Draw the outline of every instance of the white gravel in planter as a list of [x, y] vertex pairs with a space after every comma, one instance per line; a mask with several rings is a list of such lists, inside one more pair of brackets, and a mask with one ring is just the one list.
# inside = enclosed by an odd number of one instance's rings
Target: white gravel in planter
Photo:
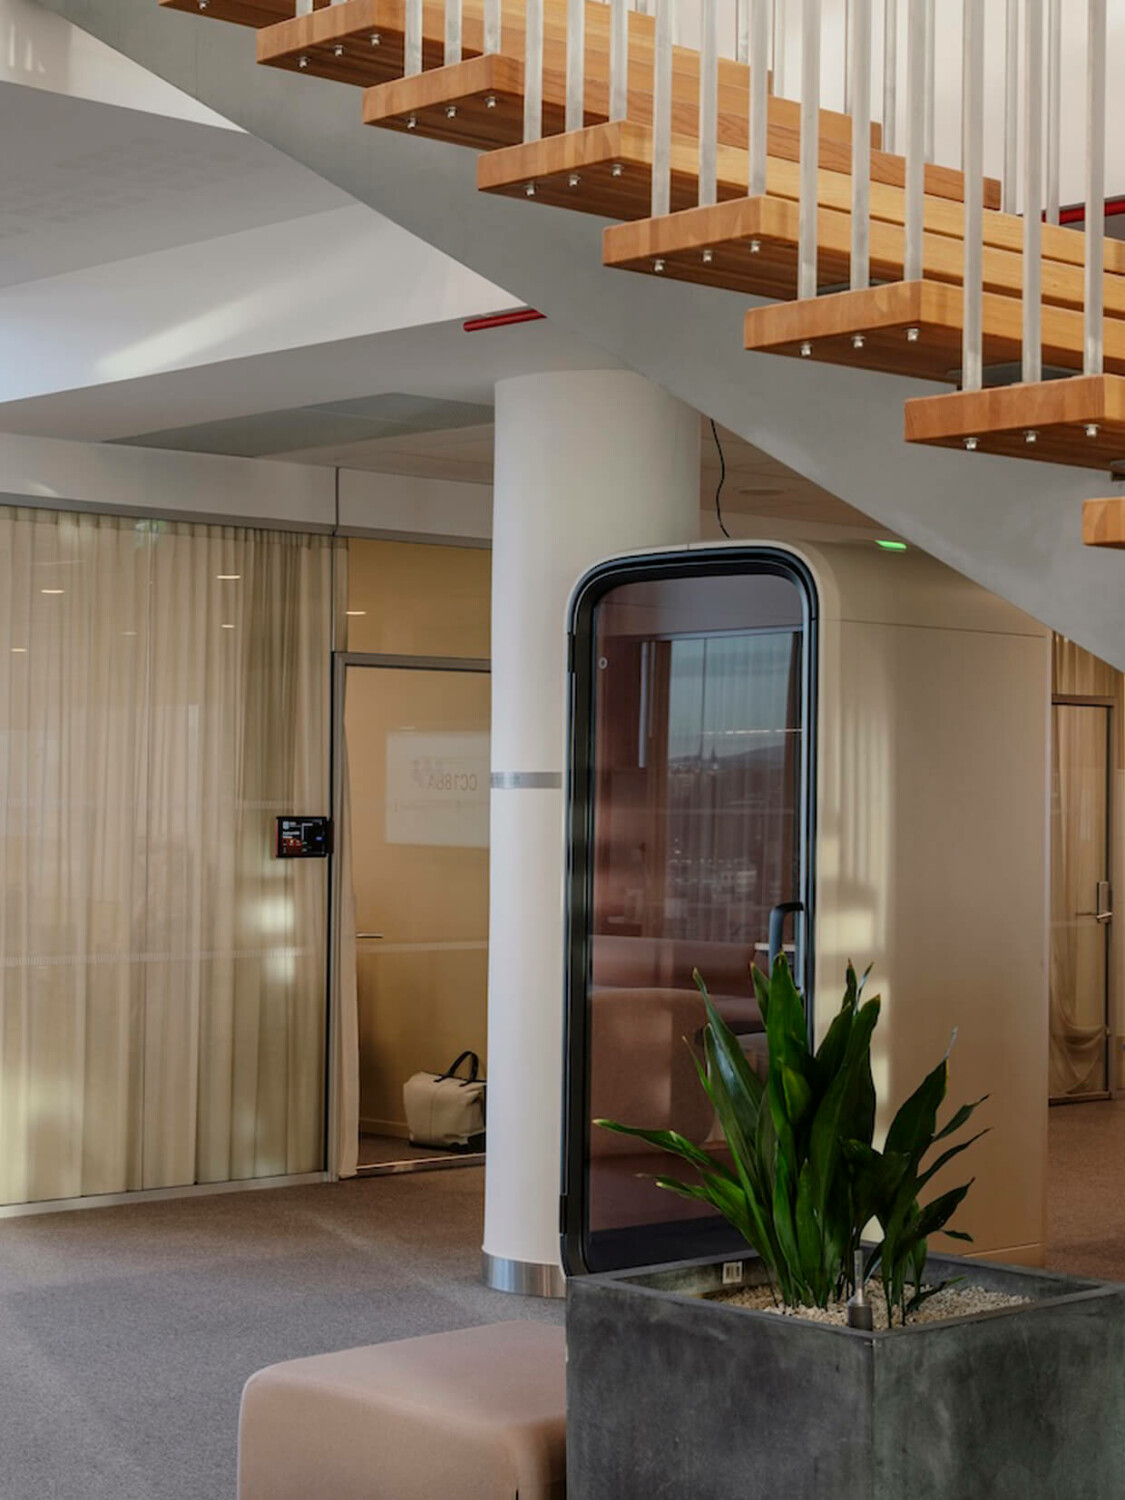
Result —
[[[955, 1285], [935, 1294], [908, 1318], [908, 1326], [943, 1321], [948, 1319], [998, 1310], [1028, 1303], [1033, 1299], [994, 1291], [971, 1285]], [[837, 1326], [847, 1326], [846, 1303], [835, 1303], [824, 1309], [805, 1307], [783, 1307], [776, 1305], [768, 1285], [724, 1289], [708, 1294], [708, 1299], [756, 1310]], [[868, 1298], [872, 1305], [875, 1329], [887, 1328], [886, 1309], [881, 1282], [876, 1279], [868, 1284]]]

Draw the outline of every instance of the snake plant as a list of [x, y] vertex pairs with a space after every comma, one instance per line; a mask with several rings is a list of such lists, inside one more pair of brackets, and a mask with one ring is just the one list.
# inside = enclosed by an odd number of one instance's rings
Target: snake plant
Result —
[[936, 1119], [948, 1085], [948, 1053], [898, 1110], [881, 1150], [875, 1148], [876, 1096], [871, 1067], [871, 1042], [880, 1012], [880, 999], [863, 1000], [863, 981], [849, 963], [842, 1006], [817, 1050], [810, 1049], [804, 1005], [784, 955], [777, 958], [768, 981], [758, 968], [751, 969], [768, 1042], [768, 1075], [763, 1083], [712, 1002], [700, 974], [694, 974], [706, 1008], [701, 1057], [692, 1052], [701, 1083], [715, 1111], [729, 1154], [730, 1164], [674, 1130], [649, 1130], [602, 1119], [596, 1125], [643, 1140], [691, 1166], [692, 1180], [658, 1175], [658, 1187], [714, 1206], [760, 1256], [776, 1298], [788, 1306], [824, 1307], [854, 1291], [853, 1267], [868, 1223], [877, 1222], [883, 1238], [866, 1252], [864, 1277], [880, 1271], [890, 1324], [905, 1320], [936, 1288], [922, 1288], [928, 1236], [941, 1231], [963, 1240], [971, 1237], [946, 1227], [972, 1183], [945, 1192], [922, 1207], [918, 1198], [935, 1174], [980, 1136], [949, 1146], [927, 1164], [930, 1149], [962, 1129], [982, 1101], [961, 1107], [941, 1130]]

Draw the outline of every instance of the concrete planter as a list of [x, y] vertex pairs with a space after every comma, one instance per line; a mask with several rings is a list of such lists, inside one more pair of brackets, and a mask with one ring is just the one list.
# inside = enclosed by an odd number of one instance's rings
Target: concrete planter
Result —
[[[1121, 1500], [1125, 1493], [1125, 1286], [935, 1256], [930, 1267], [937, 1280], [959, 1275], [982, 1287], [1037, 1299], [1027, 1305], [889, 1332], [864, 1333], [699, 1300], [698, 1294], [722, 1285], [722, 1262], [707, 1262], [571, 1279], [568, 1289], [568, 1494], [571, 1500], [922, 1500]], [[755, 1262], [747, 1261], [746, 1280], [755, 1280]]]

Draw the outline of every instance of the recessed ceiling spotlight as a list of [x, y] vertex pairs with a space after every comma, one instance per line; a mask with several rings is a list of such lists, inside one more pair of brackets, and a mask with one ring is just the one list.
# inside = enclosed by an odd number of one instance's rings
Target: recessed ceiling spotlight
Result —
[[41, 594], [54, 596], [64, 594], [65, 590], [61, 588], [44, 588], [40, 590]]
[[11, 650], [12, 654], [27, 654], [27, 648], [23, 647], [12, 647]]
[[218, 574], [215, 578], [219, 581], [237, 581], [241, 579], [241, 574]]
[[223, 622], [220, 627], [225, 630], [232, 630], [236, 628], [234, 623]]

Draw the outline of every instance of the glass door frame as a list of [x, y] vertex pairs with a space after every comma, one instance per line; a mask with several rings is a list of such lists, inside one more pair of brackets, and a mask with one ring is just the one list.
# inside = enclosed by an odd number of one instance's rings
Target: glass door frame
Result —
[[589, 1027], [588, 986], [593, 875], [594, 763], [595, 607], [610, 590], [635, 582], [736, 574], [781, 576], [795, 583], [802, 597], [804, 617], [800, 710], [803, 727], [800, 768], [799, 887], [802, 962], [798, 980], [805, 994], [810, 1037], [814, 1036], [814, 969], [819, 597], [813, 573], [799, 554], [776, 545], [714, 545], [610, 559], [584, 576], [572, 596], [567, 628], [568, 670], [567, 853], [565, 897], [564, 1061], [560, 1222], [561, 1258], [568, 1275], [588, 1274], [585, 1251], [588, 1210], [586, 1179], [590, 1124]]
[[[1115, 786], [1118, 748], [1117, 700], [1112, 696], [1057, 693], [1051, 695], [1051, 707], [1080, 707], [1106, 709], [1105, 868], [1112, 899], [1116, 898], [1116, 875], [1113, 855], [1116, 808]], [[1115, 1013], [1116, 987], [1114, 981], [1114, 936], [1112, 921], [1105, 926], [1106, 961], [1105, 1004], [1105, 1089], [1081, 1094], [1048, 1095], [1049, 1106], [1077, 1104], [1109, 1100], [1116, 1096], [1118, 1088], [1118, 1072], [1113, 1037], [1112, 1017]], [[1052, 784], [1056, 770], [1054, 736], [1052, 731], [1051, 762]], [[1048, 962], [1050, 972], [1051, 953], [1049, 949]], [[1049, 858], [1053, 860], [1053, 850], [1049, 850]]]
[[[334, 830], [341, 829], [343, 813], [343, 755], [345, 747], [346, 680], [349, 667], [491, 674], [491, 659], [370, 653], [340, 650], [332, 652], [331, 673], [332, 714], [330, 751], [332, 820]], [[334, 837], [328, 872], [329, 939], [327, 945], [327, 1020], [325, 1046], [325, 1174], [329, 1181], [340, 1181], [335, 1159], [339, 1128], [339, 1099], [340, 1083], [335, 1062], [335, 1045], [340, 1026], [340, 998], [338, 986], [340, 930], [339, 882], [336, 875], [338, 842]], [[452, 1158], [452, 1165], [479, 1165], [475, 1157]], [[378, 1170], [360, 1169], [357, 1176], [378, 1175]], [[431, 1164], [416, 1164], [414, 1171]], [[396, 1164], [396, 1172], [404, 1169]]]

